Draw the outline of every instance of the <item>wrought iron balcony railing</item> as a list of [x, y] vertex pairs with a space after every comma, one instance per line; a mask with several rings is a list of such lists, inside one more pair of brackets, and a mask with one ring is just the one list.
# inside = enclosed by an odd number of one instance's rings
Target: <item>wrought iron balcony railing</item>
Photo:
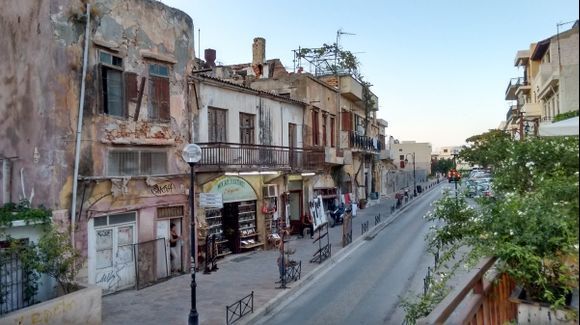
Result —
[[359, 135], [354, 131], [349, 132], [349, 147], [355, 149], [377, 153], [385, 149], [384, 144], [376, 137], [371, 137]]
[[202, 157], [198, 165], [198, 170], [203, 171], [238, 171], [259, 170], [263, 171], [272, 170], [283, 170], [295, 172], [313, 171], [322, 170], [324, 165], [324, 150], [315, 148], [294, 148], [277, 146], [246, 144], [215, 142], [217, 143], [198, 143], [202, 150]]

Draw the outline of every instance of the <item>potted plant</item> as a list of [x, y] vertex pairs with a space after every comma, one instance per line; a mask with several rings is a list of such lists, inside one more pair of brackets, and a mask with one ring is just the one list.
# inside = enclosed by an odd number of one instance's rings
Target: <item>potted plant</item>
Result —
[[[478, 209], [462, 206], [463, 198], [448, 197], [439, 202], [430, 219], [444, 221], [442, 226], [436, 230], [431, 244], [440, 246], [471, 247], [470, 256], [475, 259], [484, 256], [497, 256], [499, 260], [497, 267], [499, 271], [509, 274], [521, 290], [514, 294], [513, 302], [533, 301], [535, 305], [545, 307], [553, 318], [556, 310], [564, 310], [567, 318], [563, 323], [578, 316], [565, 307], [577, 285], [578, 279], [578, 263], [574, 256], [578, 255], [579, 184], [578, 138], [529, 138], [524, 141], [514, 141], [496, 131], [492, 132], [472, 138], [473, 146], [465, 149], [461, 155], [464, 160], [486, 167], [492, 165], [493, 177], [493, 188], [496, 199], [483, 197], [477, 200]], [[531, 321], [542, 323], [547, 320]]]

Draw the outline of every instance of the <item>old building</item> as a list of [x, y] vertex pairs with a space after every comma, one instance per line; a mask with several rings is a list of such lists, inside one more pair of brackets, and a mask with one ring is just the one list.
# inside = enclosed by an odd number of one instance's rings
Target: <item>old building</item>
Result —
[[202, 151], [202, 158], [197, 169], [197, 185], [200, 193], [217, 193], [222, 199], [223, 205], [207, 207], [200, 206], [195, 215], [200, 222], [202, 245], [206, 245], [209, 236], [215, 235], [218, 256], [243, 252], [260, 247], [265, 248], [273, 247], [278, 238], [279, 228], [284, 224], [290, 224], [296, 232], [299, 228], [300, 217], [308, 207], [303, 201], [309, 181], [309, 176], [322, 168], [324, 151], [305, 149], [303, 136], [305, 103], [282, 96], [254, 89], [214, 77], [210, 74], [194, 74], [190, 81], [195, 94], [192, 98], [192, 106], [196, 107], [194, 123], [196, 132], [195, 138]]
[[553, 118], [559, 114], [579, 110], [579, 68], [578, 54], [579, 46], [578, 21], [576, 21], [571, 28], [536, 43], [532, 43], [528, 49], [518, 51], [514, 63], [522, 72], [522, 76], [511, 79], [506, 90], [505, 97], [509, 106], [505, 122], [501, 125], [503, 129], [509, 132], [518, 139], [524, 138], [526, 134], [537, 135], [541, 125], [552, 123]]
[[1, 65], [5, 82], [0, 89], [1, 127], [0, 153], [4, 164], [2, 175], [4, 184], [2, 198], [4, 202], [28, 199], [35, 205], [42, 204], [54, 210], [54, 218], [66, 221], [73, 229], [74, 246], [87, 258], [80, 275], [81, 281], [99, 285], [108, 293], [128, 287], [143, 286], [169, 274], [173, 270], [189, 269], [188, 246], [180, 247], [174, 257], [170, 258], [168, 237], [170, 224], [176, 224], [178, 234], [188, 239], [188, 181], [181, 176], [190, 169], [179, 157], [184, 144], [191, 142], [191, 113], [187, 98], [188, 87], [187, 76], [194, 66], [192, 19], [182, 12], [152, 0], [95, 1], [85, 6], [85, 1], [53, 0], [42, 2], [30, 1], [7, 7], [2, 22], [3, 58]]

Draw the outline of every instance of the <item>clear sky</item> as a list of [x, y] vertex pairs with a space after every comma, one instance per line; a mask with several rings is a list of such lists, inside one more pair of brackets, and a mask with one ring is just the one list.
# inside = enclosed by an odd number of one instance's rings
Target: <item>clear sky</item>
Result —
[[[388, 1], [300, 0], [287, 1], [279, 0], [161, 0], [166, 4], [186, 12], [194, 21], [196, 55], [203, 59], [203, 50], [210, 47], [217, 51], [217, 62], [224, 64], [247, 63], [252, 61], [251, 47], [254, 37], [264, 37], [266, 41], [266, 59], [280, 58], [290, 72], [293, 68], [293, 49], [300, 47], [318, 47], [325, 43], [334, 44], [338, 29], [357, 35], [342, 35], [340, 43], [343, 49], [355, 53], [361, 63], [361, 71], [366, 80], [373, 84], [372, 91], [380, 98], [378, 117], [388, 121], [387, 134], [402, 141], [430, 142], [434, 148], [464, 144], [466, 138], [497, 127], [505, 118], [508, 106], [504, 96], [510, 78], [522, 76], [523, 72], [513, 66], [517, 50], [528, 49], [530, 44], [556, 34], [556, 24], [578, 19], [578, 0], [491, 0], [481, 1], [459, 0]], [[560, 30], [570, 29], [569, 24], [563, 26]], [[197, 53], [199, 41], [202, 54]]]

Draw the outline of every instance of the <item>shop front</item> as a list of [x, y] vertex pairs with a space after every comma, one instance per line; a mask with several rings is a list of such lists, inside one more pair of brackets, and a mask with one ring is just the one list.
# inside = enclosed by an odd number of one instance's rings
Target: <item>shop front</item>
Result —
[[254, 188], [250, 182], [257, 184], [261, 181], [259, 177], [252, 177], [248, 180], [241, 177], [233, 176], [223, 176], [213, 181], [203, 185], [204, 192], [221, 194], [223, 204], [223, 208], [206, 208], [202, 210], [205, 221], [205, 240], [201, 238], [205, 243], [212, 235], [217, 245], [217, 257], [233, 253], [235, 254], [251, 250], [264, 245], [264, 241], [260, 232], [260, 214], [257, 209], [258, 196]]

